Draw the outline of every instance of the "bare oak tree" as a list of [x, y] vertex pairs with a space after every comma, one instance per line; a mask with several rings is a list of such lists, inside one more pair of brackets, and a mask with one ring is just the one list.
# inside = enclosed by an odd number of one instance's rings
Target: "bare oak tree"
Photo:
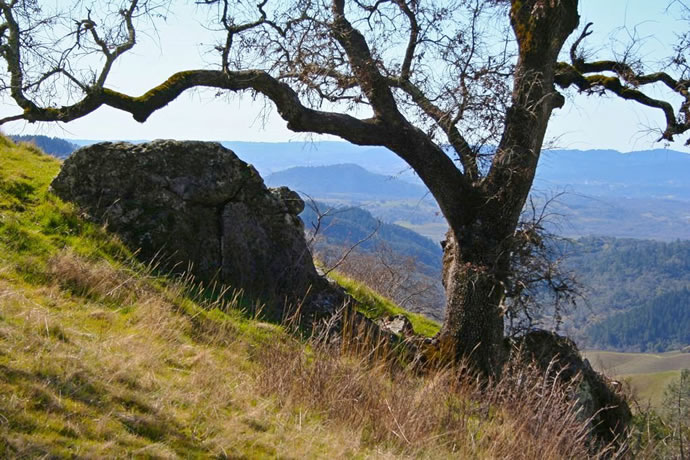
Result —
[[[625, 55], [608, 60], [590, 60], [582, 47], [593, 29], [590, 23], [579, 29], [578, 0], [197, 0], [195, 10], [211, 20], [218, 35], [215, 63], [202, 69], [181, 70], [140, 96], [127, 95], [108, 86], [113, 65], [137, 45], [139, 28], [174, 13], [177, 5], [161, 0], [80, 0], [61, 11], [50, 11], [37, 0], [4, 0], [0, 2], [0, 54], [7, 65], [0, 84], [21, 112], [0, 121], [25, 120], [31, 122], [67, 122], [83, 117], [105, 105], [131, 113], [139, 123], [189, 89], [207, 86], [220, 93], [248, 92], [268, 98], [292, 131], [332, 134], [355, 144], [385, 146], [407, 162], [418, 174], [437, 201], [450, 227], [445, 244], [443, 281], [447, 295], [446, 317], [439, 338], [459, 356], [468, 354], [480, 370], [491, 374], [501, 366], [504, 322], [501, 306], [510, 277], [511, 250], [521, 212], [530, 191], [551, 113], [565, 104], [564, 90], [592, 94], [611, 94], [662, 112], [666, 120], [659, 140], [672, 140], [690, 130], [687, 51], [688, 37], [680, 37], [675, 52], [662, 72], [648, 72], [641, 62]], [[668, 101], [655, 98], [648, 89], [662, 85], [675, 97]]]

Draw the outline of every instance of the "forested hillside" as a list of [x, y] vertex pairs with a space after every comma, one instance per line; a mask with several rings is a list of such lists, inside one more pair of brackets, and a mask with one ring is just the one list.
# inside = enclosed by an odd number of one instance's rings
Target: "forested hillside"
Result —
[[578, 239], [566, 249], [566, 266], [574, 272], [585, 288], [586, 303], [569, 318], [565, 326], [573, 328], [571, 332], [589, 346], [626, 351], [638, 351], [648, 349], [658, 351], [676, 348], [680, 345], [688, 345], [687, 333], [666, 338], [661, 336], [683, 331], [681, 326], [688, 316], [688, 298], [685, 294], [690, 287], [690, 241], [660, 242], [656, 241], [594, 237]]
[[690, 289], [683, 289], [659, 295], [648, 301], [641, 307], [614, 315], [588, 329], [587, 333], [591, 346], [595, 348], [647, 352], [660, 352], [682, 348], [690, 343]]
[[[316, 206], [308, 204], [300, 215], [308, 231], [314, 230], [315, 226], [319, 226], [319, 234], [333, 243], [344, 246], [353, 245], [361, 241], [360, 248], [371, 251], [376, 248], [377, 243], [383, 242], [394, 252], [402, 255], [414, 257], [422, 266], [422, 270], [428, 273], [440, 273], [442, 253], [440, 245], [406, 228], [393, 224], [381, 222], [375, 218], [366, 210], [355, 207], [332, 208], [325, 204], [315, 202]], [[323, 214], [319, 225], [319, 213]]]

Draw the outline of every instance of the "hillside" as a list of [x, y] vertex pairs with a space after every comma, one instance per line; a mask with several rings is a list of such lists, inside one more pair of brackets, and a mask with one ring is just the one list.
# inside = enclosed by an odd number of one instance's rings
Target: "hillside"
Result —
[[611, 316], [587, 329], [588, 343], [598, 348], [663, 352], [661, 351], [680, 349], [690, 344], [690, 288], [656, 295], [642, 306]]
[[687, 345], [687, 330], [680, 326], [686, 322], [687, 298], [681, 294], [690, 284], [690, 241], [661, 242], [657, 241], [593, 237], [577, 239], [564, 252], [568, 255], [565, 266], [574, 272], [584, 285], [587, 302], [569, 318], [568, 325], [573, 328], [571, 332], [589, 348], [600, 347], [622, 351], [666, 351]]
[[359, 247], [365, 250], [372, 251], [376, 248], [377, 243], [383, 242], [395, 253], [412, 257], [422, 265], [422, 270], [433, 275], [439, 275], [441, 268], [442, 249], [440, 245], [404, 227], [379, 221], [366, 210], [355, 207], [340, 207], [332, 208], [326, 204], [320, 203], [308, 204], [300, 215], [305, 224], [306, 230], [313, 230], [320, 220], [317, 211], [323, 214], [320, 224], [320, 235], [335, 244], [343, 246], [353, 245], [371, 236], [368, 240], [361, 243]]
[[[520, 373], [520, 388], [510, 374], [488, 388], [445, 367], [426, 376], [401, 370], [394, 350], [373, 347], [363, 336], [344, 337], [332, 348], [317, 339], [302, 339], [289, 334], [285, 326], [263, 322], [254, 305], [155, 272], [155, 266], [138, 263], [124, 246], [104, 229], [84, 221], [78, 211], [49, 193], [48, 184], [61, 164], [31, 146], [18, 146], [0, 137], [0, 458], [105, 458], [138, 457], [161, 458], [505, 458], [542, 458], [583, 457], [591, 453], [585, 446], [586, 429], [562, 398], [574, 390], [544, 382], [540, 373]], [[551, 388], [549, 395], [526, 390], [534, 388]]]

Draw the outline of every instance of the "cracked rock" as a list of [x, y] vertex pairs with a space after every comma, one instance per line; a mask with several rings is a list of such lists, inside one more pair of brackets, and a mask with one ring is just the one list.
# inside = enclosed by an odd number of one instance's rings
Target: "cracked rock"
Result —
[[248, 294], [278, 306], [300, 299], [311, 285], [312, 294], [327, 288], [328, 283], [317, 274], [303, 234], [303, 226], [297, 215], [305, 205], [296, 193], [286, 188], [268, 189], [255, 169], [241, 160], [231, 151], [216, 143], [187, 141], [158, 140], [148, 143], [134, 145], [129, 143], [101, 143], [82, 148], [68, 158], [52, 184], [53, 191], [63, 199], [75, 202], [95, 221], [105, 225], [147, 261], [157, 257], [165, 269], [178, 272], [190, 269], [196, 280], [207, 284], [216, 281], [242, 289]]

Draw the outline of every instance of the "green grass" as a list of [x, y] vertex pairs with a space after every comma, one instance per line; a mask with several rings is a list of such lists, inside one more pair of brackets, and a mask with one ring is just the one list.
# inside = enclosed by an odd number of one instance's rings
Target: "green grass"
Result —
[[346, 289], [347, 292], [361, 304], [359, 308], [360, 312], [366, 316], [374, 320], [388, 316], [403, 315], [409, 319], [414, 329], [415, 333], [428, 337], [433, 337], [440, 329], [440, 325], [436, 322], [422, 315], [409, 312], [401, 308], [388, 299], [378, 294], [370, 289], [364, 284], [334, 271], [329, 274], [339, 285]]
[[661, 408], [664, 396], [664, 391], [669, 384], [679, 379], [681, 370], [673, 370], [671, 371], [659, 372], [647, 374], [624, 374], [617, 377], [627, 383], [630, 387], [634, 396], [643, 408], [649, 405], [654, 408]]

